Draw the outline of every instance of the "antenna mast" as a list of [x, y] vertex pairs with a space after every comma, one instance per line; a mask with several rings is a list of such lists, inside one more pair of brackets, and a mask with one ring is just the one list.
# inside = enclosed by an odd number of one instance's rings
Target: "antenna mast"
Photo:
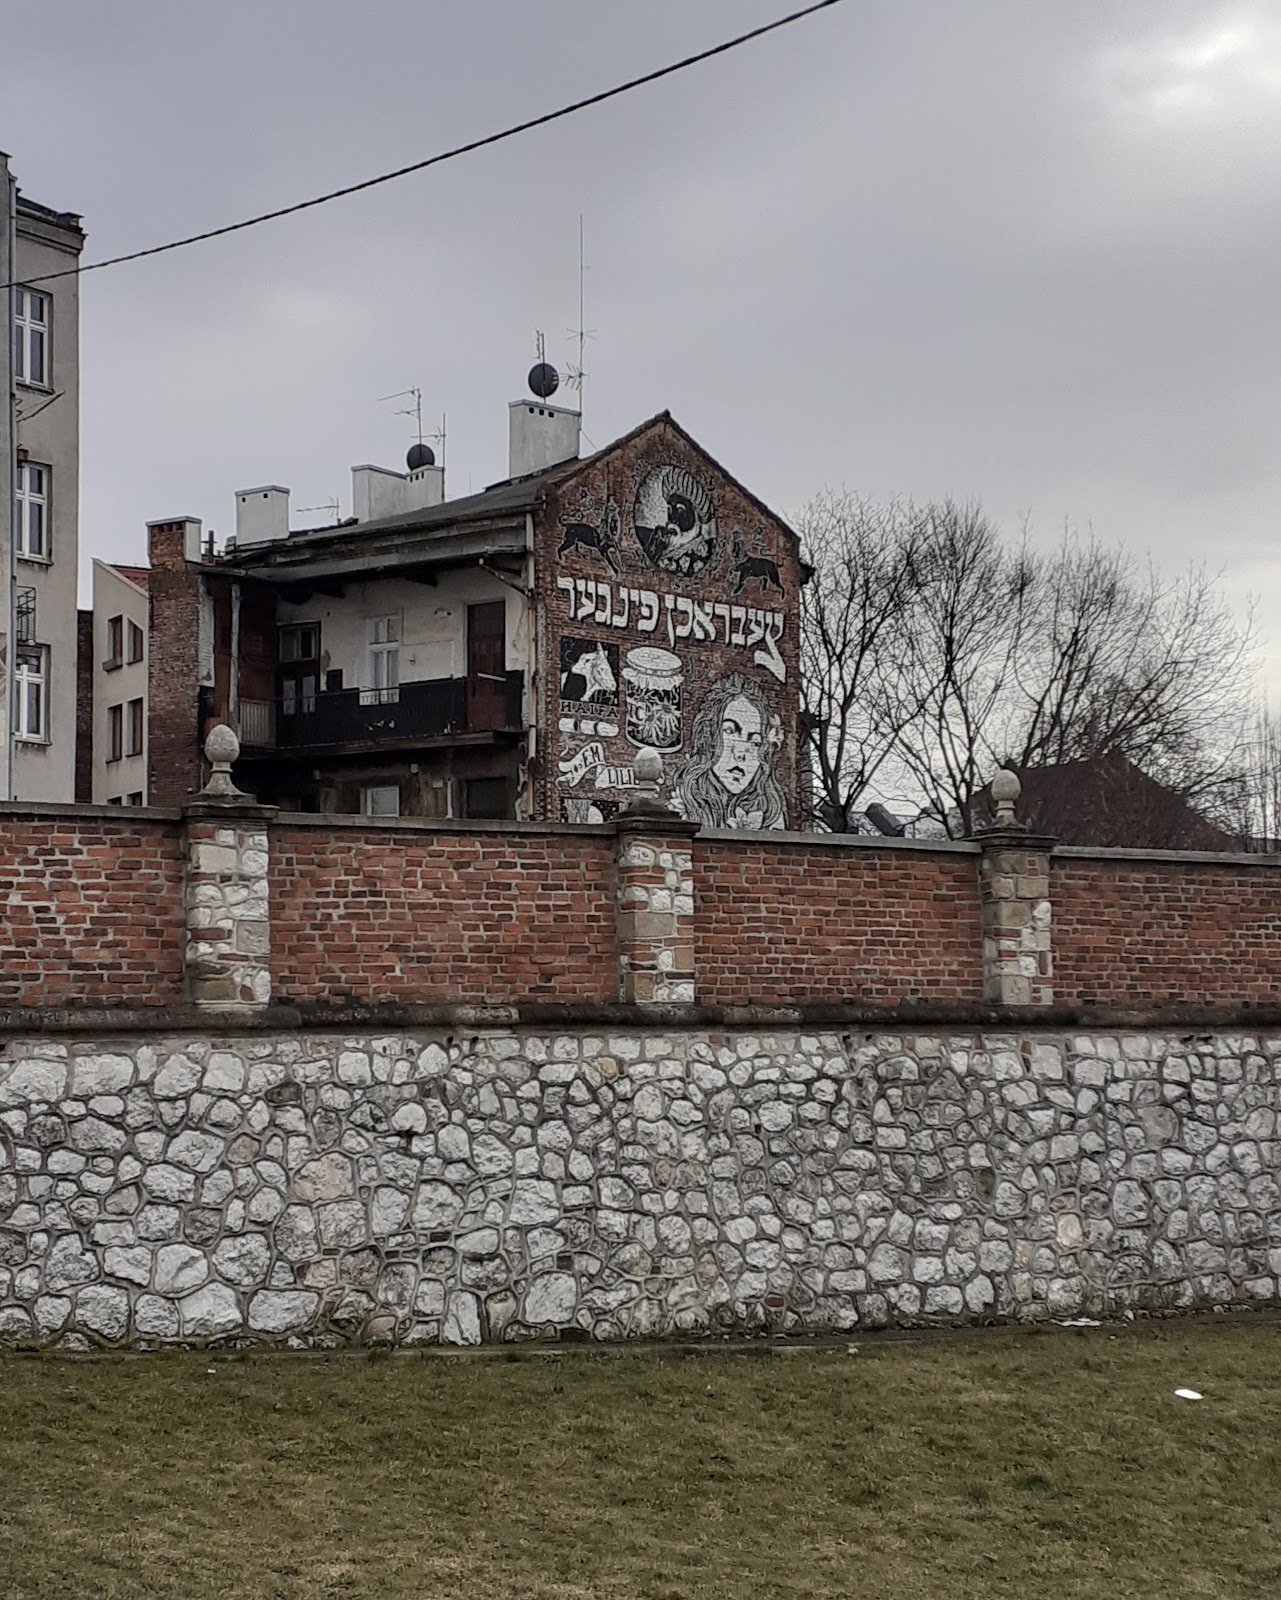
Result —
[[420, 387], [412, 386], [407, 389], [379, 399], [380, 404], [399, 398], [412, 397], [413, 404], [407, 408], [398, 408], [395, 414], [413, 416], [416, 422], [417, 442], [421, 445], [424, 441], [422, 410], [422, 392]]
[[586, 273], [584, 219], [580, 212], [578, 245], [579, 267], [578, 276], [579, 286], [578, 327], [568, 330], [570, 337], [577, 340], [578, 359], [576, 364], [570, 363], [566, 384], [578, 392], [580, 414], [584, 408], [584, 393], [587, 374], [585, 367], [585, 347], [587, 340], [596, 337], [595, 330], [587, 329], [585, 315], [585, 277]]

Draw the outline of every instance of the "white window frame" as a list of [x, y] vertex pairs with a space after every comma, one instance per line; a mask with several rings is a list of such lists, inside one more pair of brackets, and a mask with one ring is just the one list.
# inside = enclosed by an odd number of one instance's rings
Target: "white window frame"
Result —
[[[21, 742], [47, 744], [49, 740], [49, 653], [47, 645], [18, 646], [14, 684], [14, 737]], [[34, 704], [31, 698], [32, 689], [35, 693]]]
[[[18, 285], [14, 295], [14, 377], [20, 383], [41, 388], [51, 388], [51, 319], [52, 299], [46, 292]], [[39, 355], [39, 375], [33, 375], [31, 357], [38, 340]]]
[[361, 695], [361, 704], [397, 703], [399, 699], [399, 656], [401, 627], [399, 614], [388, 614], [368, 619], [367, 684]]
[[[400, 789], [398, 784], [365, 786], [362, 790], [362, 814], [369, 818], [386, 819], [398, 818], [400, 814]], [[394, 809], [383, 809], [390, 804], [394, 804]]]
[[[51, 470], [47, 464], [35, 462], [18, 462], [16, 474], [17, 527], [15, 551], [20, 558], [47, 564], [52, 561], [50, 504], [51, 498]], [[39, 550], [33, 549], [31, 533], [33, 520], [39, 523]], [[33, 486], [33, 474], [39, 474], [39, 488]]]

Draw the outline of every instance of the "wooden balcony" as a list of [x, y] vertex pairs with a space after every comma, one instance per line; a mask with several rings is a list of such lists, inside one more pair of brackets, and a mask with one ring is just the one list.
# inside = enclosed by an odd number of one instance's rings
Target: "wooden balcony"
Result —
[[523, 673], [509, 671], [503, 679], [477, 682], [462, 678], [410, 682], [388, 690], [347, 689], [274, 702], [240, 700], [239, 735], [246, 753], [313, 751], [338, 748], [406, 747], [422, 741], [447, 742], [452, 738], [499, 733], [519, 733], [522, 728]]

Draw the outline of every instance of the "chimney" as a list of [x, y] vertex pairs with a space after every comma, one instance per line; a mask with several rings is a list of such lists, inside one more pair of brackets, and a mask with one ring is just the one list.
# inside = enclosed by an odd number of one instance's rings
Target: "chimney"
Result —
[[579, 457], [581, 413], [552, 405], [543, 399], [516, 400], [509, 404], [509, 477], [518, 478]]
[[276, 485], [270, 485], [236, 492], [236, 547], [286, 539], [289, 534], [289, 489]]
[[353, 514], [358, 524], [439, 505], [444, 501], [444, 469], [431, 462], [402, 473], [369, 464], [352, 467], [352, 496]]
[[[162, 530], [162, 541], [168, 551], [168, 558], [160, 564], [174, 566], [180, 548], [182, 561], [199, 564], [203, 559], [201, 544], [201, 519], [186, 517], [151, 520], [147, 524], [149, 543], [149, 562], [153, 565], [158, 564], [153, 550], [152, 530]], [[178, 541], [179, 532], [181, 537], [180, 547]]]

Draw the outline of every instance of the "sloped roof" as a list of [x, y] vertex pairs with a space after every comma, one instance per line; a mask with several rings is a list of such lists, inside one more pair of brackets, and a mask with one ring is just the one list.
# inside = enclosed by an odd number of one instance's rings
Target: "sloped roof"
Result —
[[[1100, 757], [1040, 767], [1014, 767], [1023, 786], [1016, 808], [1019, 820], [1037, 833], [1048, 834], [1061, 844], [1103, 847], [1220, 851], [1239, 848], [1239, 842], [1194, 808], [1183, 796], [1159, 783], [1118, 751]], [[976, 810], [990, 815], [990, 798], [986, 787], [976, 797]]]
[[799, 537], [783, 519], [729, 473], [665, 410], [587, 457], [576, 457], [523, 477], [499, 481], [474, 494], [429, 507], [361, 522], [354, 519], [290, 535], [288, 539], [241, 547], [225, 559], [230, 566], [272, 566], [279, 556], [282, 565], [293, 565], [300, 553], [323, 549], [327, 542], [372, 536], [417, 533], [447, 535], [459, 524], [515, 517], [538, 506], [548, 485], [586, 470], [657, 425], [669, 427], [701, 455], [763, 513], [799, 542]]

